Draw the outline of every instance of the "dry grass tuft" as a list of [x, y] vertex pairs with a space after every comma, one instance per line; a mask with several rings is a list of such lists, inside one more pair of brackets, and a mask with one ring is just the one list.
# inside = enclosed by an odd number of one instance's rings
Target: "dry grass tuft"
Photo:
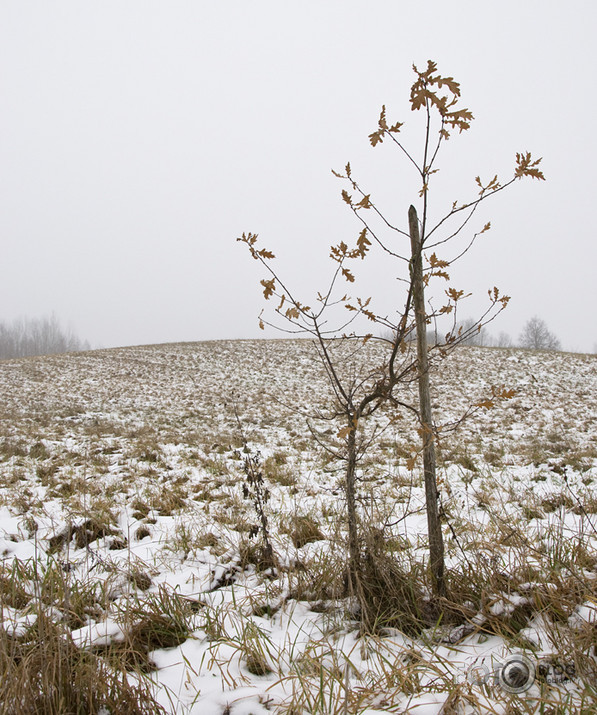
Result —
[[437, 607], [428, 597], [427, 576], [424, 566], [414, 560], [405, 567], [404, 563], [399, 562], [378, 530], [373, 530], [366, 534], [366, 544], [362, 567], [363, 578], [360, 586], [362, 593], [361, 603], [365, 604], [366, 612], [360, 614], [363, 631], [371, 633], [379, 632], [385, 628], [395, 628], [406, 634], [413, 636], [419, 635], [423, 629], [430, 627], [437, 623], [440, 614]]
[[66, 715], [84, 713], [88, 715], [99, 715], [108, 712], [112, 715], [155, 715], [166, 712], [153, 699], [150, 685], [142, 679], [132, 679], [120, 667], [113, 668], [94, 654], [76, 647], [69, 634], [39, 611], [35, 625], [20, 639], [0, 629], [0, 714], [5, 715], [30, 715], [37, 713], [48, 715]]
[[312, 515], [303, 515], [301, 516], [294, 516], [290, 518], [289, 523], [281, 528], [281, 531], [289, 534], [295, 548], [301, 548], [307, 544], [323, 540], [325, 537], [319, 525]]

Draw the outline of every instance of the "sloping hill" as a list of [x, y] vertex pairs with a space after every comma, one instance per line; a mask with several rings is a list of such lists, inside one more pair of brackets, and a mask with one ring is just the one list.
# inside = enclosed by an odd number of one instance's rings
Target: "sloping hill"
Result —
[[[406, 469], [418, 446], [417, 426], [409, 412], [381, 416], [371, 428], [376, 438], [364, 456], [359, 471], [362, 514], [377, 546], [392, 559], [391, 581], [405, 605], [391, 622], [379, 624], [386, 638], [359, 638], [350, 595], [344, 592], [342, 466], [326, 449], [339, 447], [335, 422], [313, 418], [330, 403], [329, 389], [315, 352], [306, 340], [226, 341], [136, 347], [0, 362], [0, 546], [3, 556], [0, 578], [5, 663], [18, 644], [32, 640], [44, 614], [83, 651], [93, 647], [109, 663], [145, 670], [156, 699], [169, 712], [234, 712], [314, 712], [320, 696], [327, 703], [325, 712], [350, 712], [399, 711], [426, 703], [432, 711], [457, 712], [458, 702], [500, 710], [499, 664], [513, 652], [521, 652], [546, 672], [522, 694], [507, 695], [530, 711], [540, 701], [594, 702], [597, 553], [597, 358], [585, 355], [462, 347], [433, 376], [435, 417], [445, 428], [440, 441], [441, 487], [454, 613], [451, 623], [431, 624], [425, 619], [426, 530], [420, 469]], [[253, 458], [270, 496], [264, 510], [279, 566], [273, 574], [260, 559], [258, 520], [245, 457]], [[479, 407], [460, 425], [461, 416], [490, 394], [492, 385], [515, 390], [514, 397], [489, 409]], [[463, 684], [472, 667], [485, 683]], [[372, 364], [383, 357], [373, 346], [364, 358]], [[19, 674], [0, 687], [4, 701]], [[414, 401], [414, 386], [405, 387], [404, 402]]]

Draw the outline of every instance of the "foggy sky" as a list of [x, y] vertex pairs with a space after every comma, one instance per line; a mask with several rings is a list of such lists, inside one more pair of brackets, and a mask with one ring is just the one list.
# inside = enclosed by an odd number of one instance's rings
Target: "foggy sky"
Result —
[[[476, 228], [491, 219], [493, 229], [481, 238], [456, 276], [460, 285], [481, 298], [493, 284], [512, 297], [510, 307], [489, 331], [507, 331], [516, 339], [526, 319], [539, 314], [567, 349], [592, 351], [597, 344], [594, 213], [596, 151], [593, 96], [595, 3], [578, 1], [504, 0], [500, 3], [321, 0], [230, 0], [218, 3], [199, 0], [0, 0], [0, 321], [54, 314], [96, 347], [208, 339], [262, 337], [256, 318], [264, 304], [258, 282], [265, 275], [235, 240], [243, 231], [254, 231], [279, 257], [280, 269], [306, 298], [324, 286], [331, 243], [354, 240], [361, 229], [339, 197], [343, 185], [330, 173], [350, 160], [354, 173], [397, 223], [406, 227], [408, 205], [417, 202], [418, 179], [403, 158], [385, 143], [372, 149], [367, 137], [376, 128], [381, 104], [387, 104], [389, 119], [420, 126], [423, 118], [408, 105], [413, 62], [423, 69], [428, 58], [461, 83], [462, 101], [476, 116], [470, 130], [449, 140], [430, 196], [438, 216], [454, 202], [475, 197], [474, 176], [510, 178], [517, 150], [542, 156], [546, 182], [523, 180], [486, 203]], [[391, 306], [393, 282], [379, 290]], [[481, 304], [471, 299], [471, 316]]]

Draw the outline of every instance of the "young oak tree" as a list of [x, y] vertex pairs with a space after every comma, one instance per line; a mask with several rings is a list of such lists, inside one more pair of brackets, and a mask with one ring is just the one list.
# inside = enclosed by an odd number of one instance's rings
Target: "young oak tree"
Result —
[[[348, 542], [348, 581], [352, 594], [357, 597], [365, 627], [371, 626], [377, 614], [370, 611], [367, 588], [364, 532], [359, 518], [357, 465], [380, 433], [378, 416], [383, 413], [391, 424], [398, 411], [411, 413], [417, 421], [421, 444], [417, 454], [422, 454], [429, 539], [429, 565], [433, 592], [437, 598], [446, 595], [443, 542], [435, 460], [435, 444], [444, 426], [434, 424], [429, 394], [430, 366], [477, 334], [505, 308], [509, 299], [494, 287], [488, 291], [488, 306], [476, 320], [458, 321], [458, 307], [468, 294], [450, 284], [449, 268], [469, 251], [478, 236], [491, 228], [488, 222], [463, 242], [461, 237], [481, 203], [523, 177], [544, 178], [537, 161], [527, 152], [517, 153], [513, 174], [503, 184], [496, 176], [485, 182], [477, 175], [478, 194], [466, 202], [454, 201], [440, 220], [430, 221], [430, 187], [442, 146], [456, 129], [460, 133], [470, 128], [473, 113], [460, 106], [460, 85], [453, 78], [440, 75], [434, 62], [428, 61], [425, 71], [413, 66], [415, 77], [410, 94], [411, 109], [423, 115], [424, 129], [422, 145], [411, 151], [400, 138], [402, 122], [390, 123], [383, 105], [376, 130], [368, 137], [373, 148], [388, 140], [413, 169], [418, 180], [418, 212], [414, 205], [404, 208], [404, 228], [384, 211], [354, 176], [349, 162], [343, 172], [332, 172], [346, 184], [340, 195], [362, 226], [353, 246], [342, 241], [329, 249], [333, 266], [328, 284], [311, 305], [303, 302], [273, 265], [274, 253], [259, 246], [257, 233], [245, 233], [239, 238], [269, 274], [261, 282], [265, 300], [276, 299], [274, 314], [284, 320], [286, 332], [312, 336], [327, 376], [333, 398], [326, 412], [312, 415], [339, 423], [335, 444], [325, 446], [344, 466], [343, 486], [346, 503]], [[369, 259], [375, 249], [395, 264], [395, 276], [404, 288], [396, 303], [385, 310], [376, 304], [376, 295], [347, 295], [345, 285], [356, 287], [359, 273], [355, 266]], [[468, 413], [492, 406], [495, 400], [514, 394], [496, 385], [487, 399], [470, 406]], [[424, 293], [443, 283], [441, 306], [432, 308]], [[405, 388], [417, 381], [419, 400], [409, 402]], [[435, 326], [436, 337], [432, 345], [427, 343], [428, 326]], [[323, 436], [310, 425], [316, 439], [321, 442]], [[260, 327], [273, 324], [260, 316]], [[417, 453], [406, 464], [413, 470]]]

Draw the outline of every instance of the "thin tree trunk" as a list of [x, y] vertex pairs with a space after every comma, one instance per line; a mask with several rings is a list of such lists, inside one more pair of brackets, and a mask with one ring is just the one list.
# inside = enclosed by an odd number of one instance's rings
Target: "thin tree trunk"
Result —
[[356, 428], [353, 426], [347, 436], [347, 453], [346, 483], [345, 487], [347, 503], [349, 542], [349, 574], [350, 586], [354, 593], [360, 597], [360, 586], [359, 581], [361, 574], [361, 558], [358, 531], [358, 519], [356, 505]]
[[413, 283], [413, 295], [417, 336], [418, 378], [421, 423], [423, 435], [423, 454], [426, 507], [430, 554], [430, 566], [435, 596], [445, 596], [444, 563], [444, 546], [439, 515], [435, 447], [429, 383], [429, 370], [427, 340], [427, 326], [424, 293], [421, 247], [416, 209], [410, 205], [409, 214], [409, 228], [411, 243], [411, 276]]

